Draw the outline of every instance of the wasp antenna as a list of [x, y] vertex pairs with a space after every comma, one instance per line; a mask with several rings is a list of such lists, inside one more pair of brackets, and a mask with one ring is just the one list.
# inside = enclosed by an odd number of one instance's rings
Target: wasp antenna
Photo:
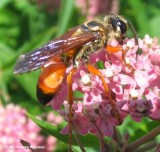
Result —
[[136, 31], [133, 25], [128, 21], [128, 25], [129, 27], [132, 31], [134, 35], [135, 42], [138, 46], [138, 36]]

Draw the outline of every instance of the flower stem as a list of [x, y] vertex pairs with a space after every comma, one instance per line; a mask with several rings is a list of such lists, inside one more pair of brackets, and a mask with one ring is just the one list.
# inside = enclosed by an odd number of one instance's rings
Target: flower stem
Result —
[[152, 141], [148, 143], [147, 143], [142, 147], [141, 147], [134, 151], [137, 152], [142, 152], [150, 150], [155, 147], [156, 147], [157, 143], [156, 141]]
[[131, 151], [132, 151], [143, 144], [150, 140], [151, 140], [155, 137], [160, 134], [160, 127], [157, 127], [155, 128], [151, 131], [145, 135], [135, 141], [131, 143], [127, 146], [126, 151], [130, 152]]

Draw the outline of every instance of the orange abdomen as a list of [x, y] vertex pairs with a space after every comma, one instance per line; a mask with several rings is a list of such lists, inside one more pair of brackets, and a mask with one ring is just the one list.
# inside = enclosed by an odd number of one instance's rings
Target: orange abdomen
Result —
[[63, 80], [64, 75], [66, 70], [66, 68], [65, 64], [61, 62], [62, 63], [59, 63], [51, 64], [44, 68], [39, 78], [37, 86], [37, 97], [40, 103], [44, 105], [46, 105], [54, 96], [56, 92], [59, 88], [60, 87]]

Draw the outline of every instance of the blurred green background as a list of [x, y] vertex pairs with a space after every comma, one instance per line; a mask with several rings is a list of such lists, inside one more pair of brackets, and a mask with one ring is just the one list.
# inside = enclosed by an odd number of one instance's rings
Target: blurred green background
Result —
[[[79, 5], [84, 1], [77, 3], [74, 2], [79, 0], [34, 0], [0, 0], [0, 100], [1, 104], [6, 104], [10, 102], [18, 104], [27, 109], [31, 113], [36, 114], [40, 114], [43, 109], [37, 101], [35, 93], [36, 85], [40, 70], [22, 75], [14, 75], [13, 70], [17, 59], [20, 54], [25, 53], [36, 48], [41, 46], [50, 40], [63, 33], [70, 28], [80, 24], [88, 17], [89, 13], [89, 8], [88, 4], [86, 0], [86, 7], [84, 11]], [[160, 37], [160, 0], [139, 0], [135, 1], [131, 0], [117, 0], [116, 7], [114, 11], [124, 16], [133, 24], [140, 38], [143, 38], [146, 33], [153, 37]], [[114, 4], [108, 3], [109, 7], [106, 7], [106, 11], [98, 9], [97, 13], [93, 14], [96, 16], [105, 15], [113, 10], [107, 10], [107, 8], [114, 8]], [[102, 5], [107, 3], [103, 0], [97, 0]]]

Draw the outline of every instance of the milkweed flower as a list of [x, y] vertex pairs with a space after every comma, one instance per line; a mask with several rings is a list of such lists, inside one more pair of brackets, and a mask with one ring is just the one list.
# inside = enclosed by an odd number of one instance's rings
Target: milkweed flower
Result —
[[51, 137], [44, 137], [44, 136], [40, 134], [40, 128], [31, 120], [26, 117], [25, 113], [26, 111], [20, 107], [13, 104], [9, 104], [5, 107], [1, 106], [0, 109], [0, 151], [5, 152], [11, 151], [14, 152], [28, 152], [30, 151], [29, 147], [22, 145], [20, 142], [21, 139], [29, 143], [30, 143], [31, 146], [33, 146], [39, 150], [37, 151], [46, 151], [50, 152], [50, 151], [55, 149], [56, 145], [56, 139]]
[[[99, 76], [90, 73], [84, 64], [81, 63], [73, 77], [73, 83], [72, 87], [73, 91], [79, 91], [83, 96], [79, 98], [75, 98], [74, 102], [72, 106], [73, 110], [72, 122], [80, 134], [84, 134], [91, 133], [98, 135], [98, 129], [92, 124], [94, 123], [101, 131], [104, 136], [112, 136], [114, 132], [114, 127], [121, 124], [129, 114], [133, 120], [139, 122], [144, 117], [148, 117], [154, 120], [160, 120], [160, 52], [160, 46], [158, 42], [157, 38], [152, 38], [147, 35], [142, 39], [139, 39], [139, 46], [136, 45], [134, 39], [125, 39], [122, 47], [125, 52], [125, 57], [126, 58], [122, 59], [122, 50], [116, 53], [106, 53], [106, 49], [99, 50], [90, 55], [90, 59], [89, 63], [93, 64], [96, 68], [98, 60], [102, 62], [104, 68], [98, 69], [101, 73], [110, 91], [110, 96], [105, 90], [102, 81]], [[59, 90], [51, 102], [52, 107], [59, 111], [66, 121], [68, 121], [68, 110], [69, 105], [67, 101], [67, 91], [66, 80], [64, 79], [63, 87]], [[68, 133], [69, 126], [68, 125], [61, 131], [64, 135]], [[56, 99], [62, 98], [61, 95], [63, 91], [63, 101], [61, 101], [61, 106]], [[113, 41], [107, 45], [117, 45], [117, 43]], [[58, 106], [56, 107], [56, 103]], [[59, 107], [59, 109], [55, 108]]]

